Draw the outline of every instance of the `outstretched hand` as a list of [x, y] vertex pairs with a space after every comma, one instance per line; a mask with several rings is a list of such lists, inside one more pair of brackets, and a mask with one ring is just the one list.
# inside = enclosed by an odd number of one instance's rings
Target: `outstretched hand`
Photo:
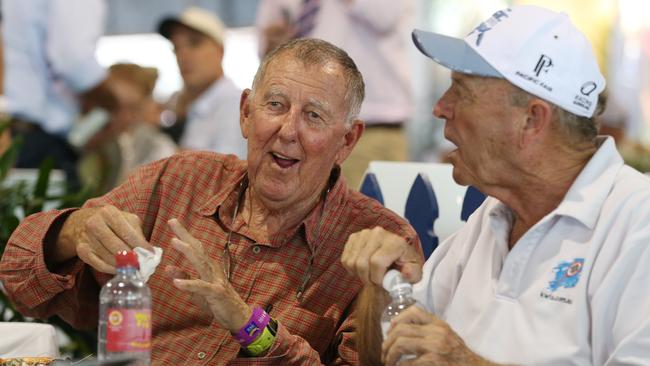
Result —
[[233, 333], [237, 333], [248, 321], [252, 313], [252, 309], [245, 303], [231, 285], [227, 278], [221, 265], [207, 256], [200, 241], [193, 237], [180, 223], [177, 219], [171, 219], [168, 223], [176, 236], [172, 241], [172, 246], [181, 252], [198, 273], [198, 278], [193, 278], [176, 267], [170, 266], [165, 270], [174, 277], [174, 286], [183, 291], [191, 293], [194, 302], [203, 310], [210, 311], [217, 322]]

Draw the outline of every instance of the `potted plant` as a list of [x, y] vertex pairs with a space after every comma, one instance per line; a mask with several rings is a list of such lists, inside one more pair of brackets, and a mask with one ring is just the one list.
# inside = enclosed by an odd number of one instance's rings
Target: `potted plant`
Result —
[[[65, 194], [61, 196], [48, 196], [48, 190], [50, 183], [50, 177], [54, 164], [53, 160], [47, 158], [40, 166], [35, 184], [31, 185], [24, 181], [8, 183], [7, 178], [15, 161], [22, 144], [22, 140], [19, 136], [12, 140], [7, 148], [0, 152], [0, 257], [2, 255], [9, 238], [22, 219], [31, 214], [41, 211], [46, 203], [56, 203], [57, 208], [78, 206], [88, 199], [92, 190], [89, 186], [74, 194]], [[61, 347], [61, 354], [75, 358], [79, 358], [93, 353], [96, 343], [96, 336], [85, 332], [77, 331], [58, 317], [52, 317], [46, 321], [61, 330], [70, 340], [65, 346]], [[26, 322], [24, 321], [41, 322], [41, 320], [25, 317], [16, 310], [4, 292], [0, 282], [0, 321]], [[8, 128], [9, 124], [8, 120], [0, 120], [0, 137]]]

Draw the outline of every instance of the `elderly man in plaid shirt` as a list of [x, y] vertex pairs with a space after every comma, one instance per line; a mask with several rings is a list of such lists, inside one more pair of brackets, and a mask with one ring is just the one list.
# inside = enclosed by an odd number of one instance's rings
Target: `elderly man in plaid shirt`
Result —
[[[152, 290], [153, 364], [306, 365], [321, 364], [358, 364], [354, 338], [354, 301], [363, 283], [344, 270], [339, 258], [349, 234], [380, 225], [420, 248], [416, 233], [403, 219], [361, 194], [349, 189], [339, 175], [340, 167], [363, 133], [363, 123], [356, 118], [365, 92], [361, 74], [346, 53], [325, 41], [302, 39], [281, 46], [263, 60], [251, 88], [244, 91], [240, 101], [242, 134], [248, 141], [248, 161], [208, 152], [185, 152], [141, 168], [127, 182], [102, 197], [88, 201], [82, 208], [40, 213], [26, 218], [10, 239], [1, 263], [0, 278], [21, 313], [44, 318], [57, 314], [77, 328], [96, 328], [99, 290], [115, 271], [114, 253], [136, 247], [162, 247], [164, 251], [160, 267], [147, 282]], [[258, 318], [265, 319], [255, 339], [242, 339], [242, 330], [255, 325]]]

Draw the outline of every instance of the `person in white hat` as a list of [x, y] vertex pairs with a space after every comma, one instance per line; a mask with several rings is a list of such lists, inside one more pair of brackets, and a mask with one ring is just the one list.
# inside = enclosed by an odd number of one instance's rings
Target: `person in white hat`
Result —
[[159, 33], [170, 40], [173, 45], [178, 64], [184, 83], [183, 89], [172, 97], [169, 106], [175, 117], [162, 121], [167, 124], [165, 129], [184, 149], [201, 150], [208, 150], [226, 154], [235, 154], [241, 159], [246, 159], [246, 140], [242, 137], [239, 125], [239, 102], [242, 92], [223, 72], [222, 63], [224, 52], [224, 41], [225, 27], [216, 14], [197, 7], [189, 7], [178, 16], [166, 18], [158, 26]]
[[597, 114], [604, 108], [600, 97], [606, 85], [588, 41], [572, 24], [567, 15], [532, 6], [517, 6], [497, 12], [461, 40], [415, 29], [412, 40], [421, 52], [452, 71], [452, 85], [434, 107], [434, 115], [446, 119], [445, 137], [457, 146], [449, 155], [456, 182], [473, 185], [489, 196], [459, 231], [441, 244], [423, 266], [415, 250], [400, 238], [381, 229], [359, 231], [348, 239], [342, 258], [344, 266], [368, 284], [359, 313], [377, 314], [385, 296], [378, 287], [387, 268], [396, 268], [415, 285], [414, 296], [422, 305], [409, 308], [395, 319], [379, 349], [377, 319], [362, 316], [358, 338], [362, 358], [394, 366], [403, 355], [416, 356], [400, 365], [476, 365], [511, 364], [558, 365], [650, 365], [650, 230], [650, 179], [623, 163], [611, 137], [598, 136]]

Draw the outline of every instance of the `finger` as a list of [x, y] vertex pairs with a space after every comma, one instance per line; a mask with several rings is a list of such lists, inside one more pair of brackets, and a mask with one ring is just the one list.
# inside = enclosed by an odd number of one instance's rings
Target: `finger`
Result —
[[165, 273], [172, 279], [188, 279], [191, 277], [187, 273], [177, 266], [167, 265], [164, 269]]
[[173, 282], [174, 286], [181, 290], [200, 295], [206, 297], [210, 296], [211, 297], [215, 295], [215, 292], [212, 284], [206, 281], [199, 279], [174, 279]]
[[215, 278], [213, 269], [211, 265], [208, 261], [208, 257], [196, 251], [195, 248], [186, 242], [181, 240], [178, 238], [172, 238], [171, 242], [172, 246], [183, 254], [193, 267], [199, 273], [199, 277], [203, 280], [210, 282], [212, 282]]
[[85, 263], [89, 265], [99, 271], [105, 273], [116, 274], [115, 267], [107, 263], [94, 254], [91, 248], [85, 243], [80, 243], [77, 248], [77, 254], [80, 259]]
[[[364, 245], [359, 245], [356, 254], [355, 265], [357, 274], [364, 283], [372, 283], [371, 272], [371, 261], [374, 254], [380, 247], [382, 245], [380, 233], [379, 233], [373, 229], [368, 234]], [[383, 274], [382, 272], [381, 277], [383, 282]], [[379, 275], [374, 272], [375, 277]], [[384, 269], [384, 274], [386, 270]]]
[[401, 339], [406, 338], [412, 339], [424, 337], [426, 329], [421, 325], [413, 324], [403, 324], [405, 323], [395, 324], [391, 323], [391, 325], [382, 344], [382, 350], [386, 351], [392, 347], [395, 342]]
[[[79, 241], [79, 245], [83, 244], [89, 247], [90, 250], [103, 261], [114, 267], [116, 266], [115, 255], [112, 253], [105, 247], [96, 239], [90, 236], [86, 232], [82, 232]], [[77, 245], [77, 252], [79, 249]]]
[[401, 337], [390, 344], [385, 346], [382, 343], [382, 359], [386, 366], [399, 364], [398, 363], [402, 357], [415, 357], [419, 355], [417, 351], [421, 349], [420, 345], [424, 339], [420, 338], [415, 338]]
[[392, 319], [391, 323], [395, 325], [396, 324], [418, 324], [425, 325], [427, 324], [441, 322], [437, 317], [426, 310], [421, 308], [418, 306], [411, 306]]
[[434, 328], [433, 330], [426, 326], [414, 324], [392, 324], [382, 345], [382, 350], [386, 351], [392, 347], [397, 342], [404, 339], [408, 339], [412, 342], [416, 340], [424, 338], [433, 335], [432, 333], [438, 334]]
[[201, 243], [189, 233], [185, 227], [175, 218], [168, 220], [169, 226], [177, 237], [182, 241], [192, 246], [199, 255], [203, 255], [203, 247]]
[[[101, 215], [96, 215], [89, 218], [86, 222], [86, 233], [90, 244], [96, 254], [100, 252], [99, 248], [102, 247], [106, 249], [110, 255], [109, 257], [114, 256], [114, 254], [120, 251], [132, 249], [127, 244], [111, 230]], [[108, 260], [108, 256], [104, 259]]]
[[132, 214], [121, 211], [113, 206], [107, 206], [100, 209], [100, 214], [104, 221], [117, 237], [121, 239], [127, 246], [127, 250], [137, 247], [143, 247], [153, 252], [152, 246], [146, 241], [140, 225], [139, 218], [137, 221], [132, 218], [127, 219], [125, 216]]
[[[172, 280], [177, 279], [188, 279], [191, 277], [187, 273], [180, 268], [176, 266], [171, 265], [167, 265], [164, 269], [165, 272]], [[190, 300], [198, 307], [200, 311], [206, 314], [212, 314], [208, 303], [204, 297], [200, 295], [194, 293], [190, 293]]]
[[152, 252], [154, 251], [153, 245], [148, 242], [144, 234], [142, 227], [142, 221], [137, 215], [125, 212], [122, 212], [123, 215], [128, 224], [133, 228], [135, 233], [139, 238], [137, 241], [138, 245], [135, 246], [140, 247], [147, 249]]
[[382, 229], [373, 231], [373, 240], [381, 242], [378, 248], [373, 253], [369, 260], [370, 274], [369, 274], [371, 282], [381, 286], [383, 281], [383, 278], [388, 268], [395, 264], [405, 261], [404, 257], [410, 257], [409, 251], [414, 251], [402, 237]]
[[369, 235], [369, 229], [364, 229], [364, 230], [351, 234], [348, 239], [345, 246], [342, 254], [341, 259], [343, 265], [350, 274], [357, 276], [358, 274], [356, 270], [357, 261], [358, 253], [362, 248], [365, 244]]

